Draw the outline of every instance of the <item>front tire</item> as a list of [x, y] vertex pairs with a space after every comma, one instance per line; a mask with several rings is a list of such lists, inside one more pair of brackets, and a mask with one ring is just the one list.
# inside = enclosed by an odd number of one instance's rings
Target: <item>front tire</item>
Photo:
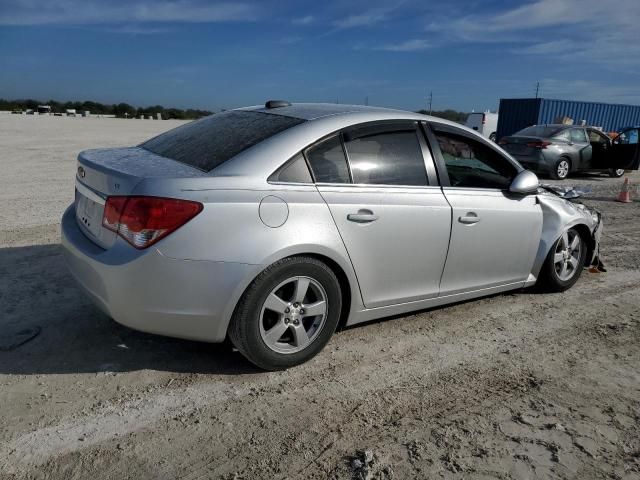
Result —
[[572, 287], [578, 280], [582, 272], [584, 266], [587, 253], [587, 246], [577, 229], [573, 228], [564, 232], [559, 239], [555, 242], [550, 251], [540, 272], [539, 283], [543, 290], [551, 292], [562, 292]]
[[608, 173], [610, 177], [614, 178], [618, 178], [622, 177], [625, 173], [625, 170], [623, 169], [608, 169]]
[[337, 277], [327, 265], [313, 257], [291, 257], [276, 262], [263, 271], [251, 284], [239, 302], [229, 327], [229, 337], [236, 348], [253, 364], [265, 370], [281, 370], [306, 362], [322, 350], [334, 332], [338, 324], [342, 307], [342, 295]]
[[550, 173], [552, 178], [556, 180], [563, 180], [567, 178], [570, 172], [570, 161], [566, 158], [562, 157], [557, 160], [554, 167]]

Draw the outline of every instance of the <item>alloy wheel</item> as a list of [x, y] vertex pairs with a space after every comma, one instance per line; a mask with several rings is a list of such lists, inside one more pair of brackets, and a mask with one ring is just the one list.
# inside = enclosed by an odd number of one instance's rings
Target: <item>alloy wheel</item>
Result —
[[296, 276], [283, 281], [272, 290], [265, 300], [260, 313], [260, 335], [266, 346], [277, 353], [288, 354], [299, 352], [305, 348], [317, 338], [326, 322], [328, 307], [327, 295], [321, 284], [312, 278], [303, 276]]
[[566, 178], [569, 172], [569, 164], [567, 160], [561, 159], [557, 166], [557, 174], [558, 178], [562, 179]]
[[563, 233], [560, 239], [557, 243], [554, 255], [554, 266], [556, 274], [561, 281], [566, 281], [571, 280], [576, 273], [581, 267], [580, 262], [583, 246], [578, 232], [574, 230], [570, 230]]

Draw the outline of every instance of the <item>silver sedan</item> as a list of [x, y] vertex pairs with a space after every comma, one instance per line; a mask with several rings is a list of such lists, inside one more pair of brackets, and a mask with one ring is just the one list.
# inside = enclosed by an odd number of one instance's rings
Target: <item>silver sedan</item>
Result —
[[283, 369], [309, 360], [325, 346], [336, 328], [538, 284], [550, 291], [562, 291], [576, 283], [584, 266], [596, 262], [602, 222], [598, 213], [539, 187], [537, 178], [500, 148], [469, 129], [444, 120], [403, 111], [357, 106], [269, 101], [266, 105], [224, 112], [181, 126], [135, 147], [84, 151], [78, 155], [75, 201], [62, 217], [62, 241], [66, 260], [73, 275], [99, 308], [118, 322], [141, 331], [218, 343], [227, 338], [253, 363], [265, 369]]

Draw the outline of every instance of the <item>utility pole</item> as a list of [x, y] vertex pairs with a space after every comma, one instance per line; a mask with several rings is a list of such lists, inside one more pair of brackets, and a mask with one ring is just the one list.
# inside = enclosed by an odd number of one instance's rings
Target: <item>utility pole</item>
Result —
[[369, 104], [369, 98], [367, 95], [365, 98], [365, 106], [368, 106]]
[[535, 97], [537, 100], [539, 93], [540, 81], [539, 83], [539, 80], [536, 84], [536, 90]]
[[432, 90], [429, 95], [428, 104], [429, 115], [433, 114], [432, 113], [432, 105], [433, 95]]

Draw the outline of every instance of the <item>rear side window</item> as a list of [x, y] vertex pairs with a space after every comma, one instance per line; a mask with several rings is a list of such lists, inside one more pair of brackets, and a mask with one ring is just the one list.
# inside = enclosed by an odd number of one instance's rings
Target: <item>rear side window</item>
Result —
[[286, 116], [247, 111], [229, 111], [210, 116], [187, 124], [155, 137], [140, 145], [143, 148], [157, 154], [197, 168], [204, 171], [210, 171], [245, 150], [287, 129], [304, 122], [305, 120]]
[[569, 130], [563, 130], [553, 136], [552, 138], [557, 140], [561, 140], [569, 142], [570, 140], [570, 135]]
[[340, 137], [336, 135], [306, 150], [305, 154], [313, 173], [316, 182], [321, 183], [350, 183], [349, 172]]
[[313, 181], [305, 160], [302, 154], [298, 154], [282, 168], [269, 178], [269, 181], [283, 182], [288, 183], [313, 183]]
[[357, 184], [368, 184], [418, 186], [428, 185], [427, 175], [419, 141], [415, 129], [405, 131], [385, 132], [351, 138], [345, 134], [345, 145], [353, 177], [353, 182]]
[[584, 130], [582, 129], [571, 129], [570, 132], [570, 138], [572, 142], [579, 143], [588, 143], [586, 135]]

